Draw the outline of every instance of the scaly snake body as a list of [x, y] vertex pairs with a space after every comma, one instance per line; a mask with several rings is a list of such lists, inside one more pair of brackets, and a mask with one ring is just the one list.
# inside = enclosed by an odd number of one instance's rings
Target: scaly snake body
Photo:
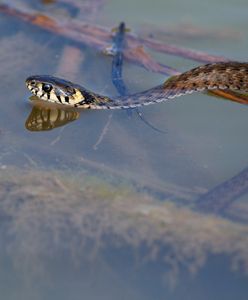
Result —
[[157, 86], [146, 91], [127, 96], [111, 98], [94, 93], [77, 84], [58, 78], [46, 75], [41, 76], [39, 75], [27, 77], [26, 84], [31, 92], [42, 100], [71, 106], [80, 108], [93, 109], [109, 109], [132, 108], [164, 101], [189, 93], [212, 90], [224, 90], [237, 91], [243, 93], [248, 93], [248, 63], [234, 62], [222, 62], [203, 65], [168, 79], [164, 84]]

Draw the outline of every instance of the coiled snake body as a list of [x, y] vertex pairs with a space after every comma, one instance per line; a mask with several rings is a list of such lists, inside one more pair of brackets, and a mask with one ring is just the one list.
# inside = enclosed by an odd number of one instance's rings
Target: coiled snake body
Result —
[[30, 76], [26, 81], [26, 86], [31, 92], [42, 100], [71, 106], [80, 108], [93, 109], [107, 109], [132, 108], [164, 101], [190, 93], [211, 90], [224, 90], [237, 91], [243, 93], [248, 93], [248, 63], [234, 62], [219, 62], [200, 66], [179, 75], [171, 77], [163, 84], [146, 91], [127, 96], [121, 97], [111, 98], [97, 94], [88, 90], [81, 86], [62, 79], [46, 75], [40, 75]]

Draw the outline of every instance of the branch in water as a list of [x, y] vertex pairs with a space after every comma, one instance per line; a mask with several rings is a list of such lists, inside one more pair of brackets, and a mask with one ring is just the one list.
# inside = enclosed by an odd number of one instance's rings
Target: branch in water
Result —
[[148, 47], [159, 52], [175, 55], [205, 63], [211, 63], [225, 61], [230, 61], [230, 60], [222, 56], [210, 55], [202, 51], [199, 51], [187, 49], [182, 47], [178, 47], [174, 45], [162, 43], [153, 39], [147, 38], [140, 38], [139, 41], [144, 44]]
[[228, 207], [237, 199], [243, 195], [247, 193], [248, 187], [248, 168], [246, 168], [233, 177], [223, 182], [217, 186], [210, 190], [205, 194], [201, 196], [196, 202], [196, 207], [199, 211], [212, 213], [216, 213], [224, 215]]
[[174, 26], [165, 26], [167, 27], [144, 23], [139, 25], [138, 31], [141, 36], [150, 38], [155, 39], [161, 38], [162, 40], [167, 39], [171, 39], [179, 41], [185, 40], [189, 40], [206, 41], [206, 39], [216, 40], [220, 41], [225, 39], [239, 40], [244, 36], [240, 31], [233, 30], [231, 27], [227, 28], [228, 27], [218, 29], [218, 28], [211, 29], [197, 26], [197, 24], [181, 22]]
[[[125, 58], [126, 58], [130, 61], [134, 60], [133, 61], [134, 63], [139, 64], [141, 63], [142, 66], [148, 70], [151, 71], [163, 74], [171, 75], [172, 76], [180, 74], [180, 72], [173, 68], [164, 65], [159, 63], [152, 58], [151, 55], [146, 52], [143, 46], [138, 46], [135, 48], [131, 48], [127, 49], [124, 53]], [[135, 61], [134, 57], [135, 58], [137, 59]]]
[[[57, 18], [39, 14], [39, 12], [31, 10], [28, 11], [19, 9], [2, 4], [0, 7], [0, 12], [4, 13], [11, 16], [16, 17], [24, 21], [54, 33], [73, 40], [102, 51], [108, 47], [112, 40], [111, 31], [107, 28], [90, 24], [81, 21], [71, 22], [63, 22]], [[157, 62], [144, 50], [143, 45], [163, 53], [167, 53], [203, 62], [223, 61], [228, 59], [223, 57], [215, 56], [202, 52], [187, 49], [168, 44], [164, 44], [158, 41], [147, 39], [142, 39], [130, 34], [127, 37], [127, 47], [124, 53], [125, 57], [131, 62], [142, 66], [149, 70], [168, 75], [174, 75], [179, 73], [172, 68], [162, 65]]]

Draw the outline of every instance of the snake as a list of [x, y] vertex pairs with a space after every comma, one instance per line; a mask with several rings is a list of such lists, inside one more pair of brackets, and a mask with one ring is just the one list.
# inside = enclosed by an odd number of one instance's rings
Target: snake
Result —
[[220, 62], [201, 65], [178, 75], [173, 76], [166, 80], [164, 83], [145, 91], [125, 96], [110, 97], [98, 94], [91, 91], [78, 84], [63, 79], [48, 75], [35, 75], [31, 76], [26, 79], [26, 85], [33, 95], [44, 101], [85, 109], [118, 109], [133, 108], [160, 102], [175, 98], [186, 94], [190, 94], [194, 92], [200, 92], [216, 90], [225, 90], [248, 94], [248, 63], [232, 61], [229, 62]]

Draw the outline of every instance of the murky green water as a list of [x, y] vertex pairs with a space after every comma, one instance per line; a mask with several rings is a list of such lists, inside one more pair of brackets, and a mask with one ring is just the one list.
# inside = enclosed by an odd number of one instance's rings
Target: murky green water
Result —
[[[195, 201], [210, 189], [235, 175], [248, 166], [247, 106], [200, 94], [188, 95], [173, 101], [145, 107], [141, 111], [144, 117], [152, 124], [166, 133], [159, 133], [143, 123], [134, 111], [131, 116], [125, 111], [83, 111], [78, 119], [64, 126], [48, 131], [32, 132], [24, 127], [32, 108], [24, 82], [30, 74], [55, 74], [79, 83], [92, 90], [110, 95], [117, 94], [111, 82], [111, 58], [96, 50], [60, 37], [6, 15], [0, 14], [0, 62], [1, 66], [0, 97], [0, 201], [0, 294], [3, 299], [208, 299], [247, 299], [247, 283], [248, 261], [247, 195], [243, 195], [225, 208], [225, 214], [209, 214], [195, 210]], [[157, 40], [241, 61], [247, 61], [248, 34], [246, 29], [248, 5], [245, 0], [213, 1], [119, 1], [83, 1], [81, 20], [112, 28], [116, 27], [120, 21], [124, 21], [134, 34], [145, 36], [154, 35]], [[124, 61], [124, 79], [130, 92], [145, 90], [166, 80], [164, 76]], [[174, 56], [160, 54], [146, 49], [157, 60], [180, 71], [186, 70], [201, 63]], [[37, 2], [33, 8], [68, 19], [68, 4], [45, 5]], [[63, 64], [68, 50], [74, 53], [73, 63]], [[24, 8], [25, 1], [8, 1], [15, 7]]]

